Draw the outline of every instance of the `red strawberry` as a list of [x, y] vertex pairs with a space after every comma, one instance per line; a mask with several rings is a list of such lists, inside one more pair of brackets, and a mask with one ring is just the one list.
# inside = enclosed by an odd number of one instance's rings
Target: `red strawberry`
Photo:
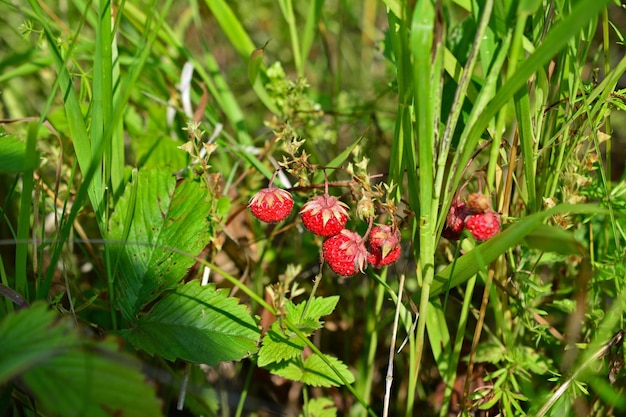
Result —
[[465, 220], [468, 214], [468, 209], [466, 205], [463, 201], [457, 200], [452, 203], [446, 219], [446, 224], [442, 232], [442, 236], [449, 240], [458, 240], [465, 226]]
[[372, 228], [368, 238], [369, 248], [368, 262], [376, 267], [380, 267], [392, 264], [399, 258], [401, 250], [400, 247], [401, 236], [399, 230], [389, 225], [377, 225]]
[[258, 191], [250, 200], [248, 206], [252, 214], [258, 219], [264, 222], [273, 223], [282, 221], [288, 216], [292, 209], [294, 203], [290, 193], [282, 189], [271, 186]]
[[398, 260], [401, 253], [401, 249], [400, 245], [396, 245], [386, 256], [383, 256], [383, 252], [379, 249], [373, 249], [369, 252], [367, 260], [373, 267], [380, 268], [392, 264]]
[[343, 229], [337, 234], [326, 239], [322, 246], [323, 257], [333, 271], [338, 274], [347, 277], [351, 276], [359, 272], [363, 272], [368, 254], [364, 244], [364, 239], [358, 234], [347, 229]]
[[384, 257], [396, 248], [400, 244], [401, 236], [398, 229], [389, 225], [376, 225], [371, 230], [368, 238], [368, 242], [371, 248], [381, 251], [383, 256]]
[[500, 232], [500, 219], [498, 214], [492, 211], [486, 211], [488, 212], [470, 215], [465, 220], [465, 226], [472, 234], [477, 241], [486, 241]]
[[312, 198], [302, 207], [300, 214], [304, 225], [308, 230], [317, 235], [327, 237], [336, 235], [343, 229], [349, 217], [346, 204], [341, 202], [337, 198], [325, 195]]

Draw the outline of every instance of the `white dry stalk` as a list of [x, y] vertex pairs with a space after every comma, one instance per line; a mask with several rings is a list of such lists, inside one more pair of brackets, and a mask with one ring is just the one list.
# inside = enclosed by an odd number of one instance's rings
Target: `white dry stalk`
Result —
[[401, 302], [405, 276], [403, 273], [400, 277], [399, 289], [397, 298], [396, 309], [392, 331], [391, 344], [389, 351], [388, 369], [387, 372], [385, 390], [383, 417], [387, 417], [389, 412], [389, 406], [391, 395], [391, 388], [393, 380], [393, 364], [395, 351], [395, 347]]
[[211, 270], [208, 266], [204, 266], [202, 279], [201, 282], [201, 286], [205, 286], [208, 285], [210, 276]]
[[180, 392], [177, 404], [177, 410], [182, 411], [184, 407], [189, 378], [192, 364], [191, 363], [187, 363], [181, 384]]

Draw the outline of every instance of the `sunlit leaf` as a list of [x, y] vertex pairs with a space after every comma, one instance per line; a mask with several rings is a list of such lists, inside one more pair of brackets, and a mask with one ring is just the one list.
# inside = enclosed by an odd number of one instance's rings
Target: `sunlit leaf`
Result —
[[287, 330], [283, 330], [278, 322], [274, 322], [269, 330], [262, 339], [262, 346], [259, 353], [257, 364], [262, 367], [276, 362], [280, 362], [294, 358], [302, 353], [304, 349], [305, 342], [296, 335], [291, 333]]
[[209, 193], [197, 182], [185, 180], [178, 183], [170, 171], [153, 169], [148, 171], [138, 171], [136, 187], [136, 197], [133, 197], [133, 186], [127, 187], [124, 194], [116, 206], [110, 222], [109, 243], [117, 276], [115, 282], [117, 304], [126, 318], [133, 320], [144, 305], [152, 301], [164, 291], [175, 287], [184, 277], [187, 271], [195, 262], [194, 258], [210, 241], [210, 229], [207, 218], [211, 208]]
[[186, 361], [215, 365], [224, 361], [239, 360], [256, 351], [261, 332], [246, 306], [239, 304], [235, 298], [229, 297], [226, 290], [217, 290], [214, 285], [201, 286], [198, 281], [191, 281], [159, 300], [149, 312], [140, 318], [132, 329], [123, 333], [136, 347], [144, 350], [153, 355], [157, 354], [169, 360], [182, 359]]
[[[300, 381], [307, 385], [323, 387], [339, 386], [344, 385], [333, 369], [317, 354], [312, 354], [303, 362], [298, 358], [267, 366], [271, 373], [296, 381]], [[336, 358], [326, 355], [325, 357], [344, 378], [349, 383], [354, 382], [354, 377], [345, 364]]]

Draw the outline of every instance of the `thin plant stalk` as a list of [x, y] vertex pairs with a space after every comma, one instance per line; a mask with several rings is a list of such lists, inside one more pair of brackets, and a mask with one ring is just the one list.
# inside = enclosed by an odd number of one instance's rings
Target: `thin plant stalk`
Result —
[[389, 351], [387, 375], [386, 376], [384, 403], [383, 410], [383, 417], [387, 417], [389, 414], [389, 406], [391, 398], [391, 390], [393, 379], [393, 365], [394, 361], [397, 332], [399, 319], [400, 309], [404, 286], [405, 276], [403, 273], [400, 277], [398, 296], [392, 329], [391, 341]]

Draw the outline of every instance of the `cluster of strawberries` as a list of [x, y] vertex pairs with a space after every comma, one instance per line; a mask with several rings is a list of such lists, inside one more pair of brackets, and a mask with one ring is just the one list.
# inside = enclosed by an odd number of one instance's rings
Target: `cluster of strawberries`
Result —
[[468, 230], [477, 241], [485, 241], [491, 238], [500, 232], [500, 218], [498, 213], [494, 212], [488, 197], [481, 193], [473, 193], [468, 196], [466, 201], [456, 199], [452, 204], [446, 218], [446, 224], [441, 236], [451, 240], [458, 240], [461, 236], [463, 229]]
[[[326, 192], [324, 195], [313, 197], [303, 206], [299, 213], [304, 227], [314, 234], [325, 238], [322, 247], [322, 253], [325, 261], [335, 273], [347, 277], [363, 271], [368, 264], [378, 268], [392, 264], [400, 258], [400, 233], [396, 227], [387, 225], [375, 225], [364, 237], [344, 227], [349, 219], [348, 206]], [[248, 205], [250, 212], [258, 219], [264, 222], [273, 223], [283, 221], [290, 213], [294, 204], [291, 194], [284, 190], [271, 185], [267, 188], [262, 189], [251, 198]]]

